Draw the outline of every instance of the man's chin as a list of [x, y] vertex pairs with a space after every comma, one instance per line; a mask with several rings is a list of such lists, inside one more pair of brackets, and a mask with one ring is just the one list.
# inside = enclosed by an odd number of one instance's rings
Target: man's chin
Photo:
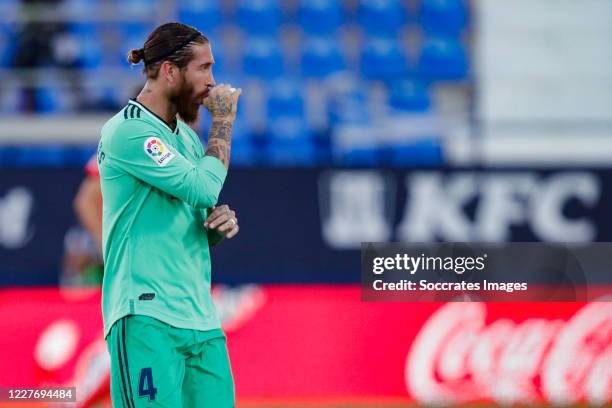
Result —
[[200, 105], [196, 106], [192, 109], [183, 111], [179, 111], [178, 113], [182, 120], [188, 123], [193, 123], [197, 119], [199, 110], [199, 106]]

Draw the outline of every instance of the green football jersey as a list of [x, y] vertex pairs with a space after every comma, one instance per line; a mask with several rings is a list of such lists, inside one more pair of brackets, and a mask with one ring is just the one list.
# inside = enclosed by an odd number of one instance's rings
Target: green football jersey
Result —
[[115, 321], [128, 314], [147, 315], [179, 328], [204, 330], [219, 329], [220, 325], [211, 296], [211, 264], [207, 231], [203, 225], [207, 215], [207, 209], [216, 205], [227, 171], [222, 162], [214, 157], [204, 155], [204, 149], [196, 133], [179, 119], [174, 130], [159, 117], [135, 100], [130, 100], [127, 106], [103, 126], [97, 153], [103, 202], [103, 249], [105, 268], [102, 293], [102, 306], [105, 337]]

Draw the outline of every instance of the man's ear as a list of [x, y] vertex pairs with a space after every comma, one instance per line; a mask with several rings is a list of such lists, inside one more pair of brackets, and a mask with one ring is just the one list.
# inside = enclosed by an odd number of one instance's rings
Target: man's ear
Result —
[[163, 61], [161, 66], [160, 69], [162, 73], [169, 82], [172, 83], [176, 81], [178, 68], [172, 62], [168, 61]]

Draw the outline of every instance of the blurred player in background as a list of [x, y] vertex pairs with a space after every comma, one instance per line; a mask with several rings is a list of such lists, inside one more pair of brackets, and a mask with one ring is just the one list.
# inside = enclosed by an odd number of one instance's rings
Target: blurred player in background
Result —
[[[211, 270], [209, 246], [226, 237], [231, 239], [239, 231], [235, 213], [226, 206], [215, 207], [229, 167], [232, 128], [241, 91], [226, 85], [215, 86], [212, 70], [214, 61], [209, 40], [194, 28], [178, 23], [168, 23], [157, 28], [147, 38], [143, 48], [132, 50], [128, 59], [133, 65], [143, 61], [147, 81], [141, 93], [103, 126], [97, 154], [103, 200], [103, 239], [105, 266], [102, 302], [105, 335], [111, 358], [111, 396], [114, 406], [145, 406], [234, 407], [234, 387], [225, 340], [210, 294]], [[203, 103], [213, 117], [206, 152], [197, 135], [186, 122], [194, 122]]]
[[101, 245], [102, 239], [102, 196], [100, 188], [99, 174], [96, 154], [86, 163], [85, 174], [73, 203], [75, 213], [81, 226], [73, 226], [67, 232], [64, 239], [64, 251], [62, 273], [60, 279], [62, 286], [70, 287], [75, 286], [98, 286], [102, 284], [103, 274], [102, 249]]
[[101, 249], [102, 235], [102, 195], [100, 187], [100, 176], [96, 157], [95, 155], [86, 163], [85, 172], [86, 176], [82, 182], [74, 202], [74, 206], [75, 212], [81, 224], [95, 240]]

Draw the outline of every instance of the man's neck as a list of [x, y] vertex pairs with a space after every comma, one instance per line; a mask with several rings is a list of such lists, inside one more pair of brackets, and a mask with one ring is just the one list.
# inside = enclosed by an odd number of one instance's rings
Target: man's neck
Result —
[[136, 98], [136, 100], [158, 116], [173, 129], [176, 125], [176, 121], [177, 111], [175, 106], [163, 95], [150, 87], [148, 82]]

